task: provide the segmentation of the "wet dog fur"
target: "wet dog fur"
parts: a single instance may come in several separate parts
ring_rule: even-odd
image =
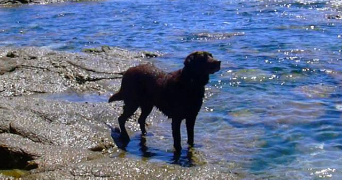
[[[167,116],[172,119],[172,133],[174,141],[174,147],[177,153],[181,151],[181,139],[180,128],[182,120],[186,119],[186,124],[188,139],[188,145],[194,146],[194,127],[197,115],[202,105],[205,91],[205,86],[209,81],[209,75],[219,71],[221,62],[214,59],[211,53],[200,51],[192,53],[186,57],[183,68],[173,72],[167,73],[150,64],[139,65],[128,69],[123,75],[121,86],[120,90],[109,98],[109,102],[118,101],[124,101],[123,113],[118,119],[121,131],[120,136],[123,141],[129,142],[129,137],[125,127],[125,123],[129,117],[133,115],[140,106],[141,110],[141,114],[138,120],[143,135],[146,134],[145,121],[147,117],[155,106]]]

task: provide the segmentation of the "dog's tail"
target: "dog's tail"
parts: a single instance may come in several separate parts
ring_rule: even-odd
[[[114,101],[118,101],[123,100],[123,97],[121,91],[120,91],[116,93],[109,98],[108,103],[110,103]]]

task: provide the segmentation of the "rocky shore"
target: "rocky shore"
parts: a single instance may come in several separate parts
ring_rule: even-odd
[[[57,3],[61,3],[69,1],[83,1],[81,0],[0,0],[0,7],[3,6],[14,6],[26,4],[46,4]]]
[[[117,127],[117,118],[121,111],[121,103],[107,104],[106,99],[110,94],[118,89],[122,72],[134,65],[140,63],[146,63],[147,58],[159,55],[155,53],[141,52],[133,52],[117,48],[104,46],[96,49],[87,49],[82,53],[76,53],[60,52],[42,48],[29,47],[25,48],[0,48],[0,170],[0,179],[10,179],[18,176],[24,179],[160,179],[234,179],[233,175],[229,173],[223,173],[210,164],[204,164],[188,168],[164,162],[157,162],[143,161],[139,159],[117,156],[112,154],[123,151],[119,149],[114,142],[108,124],[113,127]],[[156,111],[149,118],[147,122],[152,125],[162,121],[166,118]],[[72,100],[72,95],[82,96],[91,95],[98,97],[99,101],[86,100],[82,101]],[[139,133],[138,124],[132,118],[127,125],[130,134]],[[71,99],[61,98],[70,96]]]

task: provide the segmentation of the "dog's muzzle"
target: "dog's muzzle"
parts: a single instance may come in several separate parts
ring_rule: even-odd
[[[220,70],[221,62],[222,61],[218,61],[216,60],[211,63],[210,73],[209,71],[210,74],[214,74],[216,72]]]

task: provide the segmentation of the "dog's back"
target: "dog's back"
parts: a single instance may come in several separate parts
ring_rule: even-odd
[[[109,102],[120,100],[123,100],[126,104],[135,103],[141,104],[142,103],[152,103],[155,98],[154,96],[158,95],[162,85],[160,81],[158,83],[158,79],[161,79],[167,75],[165,73],[151,64],[144,64],[129,68],[124,74],[123,77],[120,90],[109,99]]]
[[[138,106],[142,106],[146,105],[151,106],[155,106],[159,109],[166,115],[171,118],[177,117],[180,118],[185,118],[185,115],[190,113],[193,108],[197,112],[202,104],[202,100],[204,93],[204,87],[197,87],[188,82],[181,81],[181,70],[169,73],[166,73],[151,64],[143,64],[145,65],[140,65],[130,68],[124,73],[120,90],[109,99],[109,102],[123,100],[126,105]]]

